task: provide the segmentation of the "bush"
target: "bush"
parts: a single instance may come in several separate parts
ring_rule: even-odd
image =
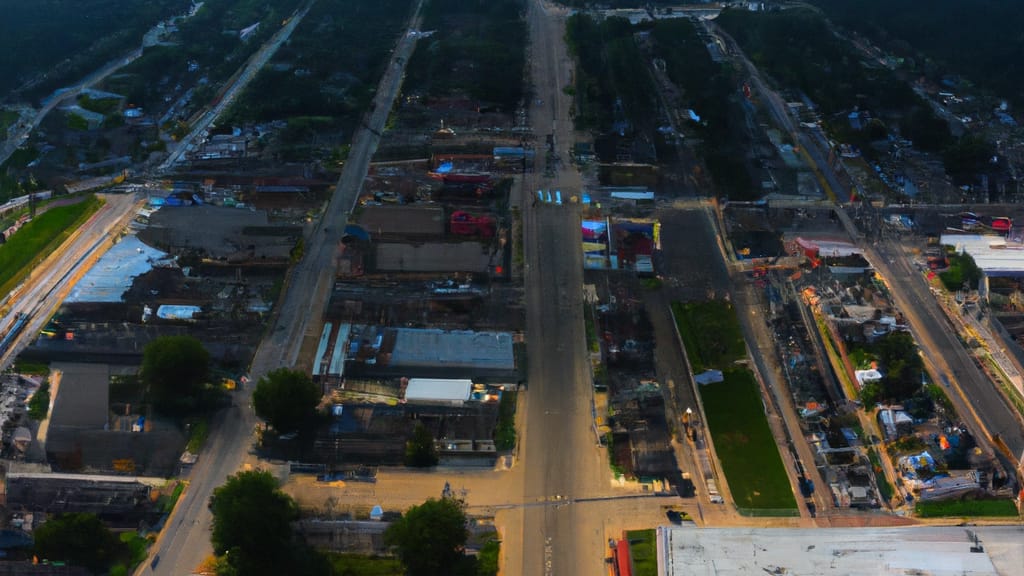
[[[421,423],[417,423],[412,438],[407,442],[404,460],[405,466],[416,467],[429,467],[436,466],[439,460],[435,444],[435,440],[431,432],[424,427]]]
[[[50,400],[49,385],[48,381],[44,381],[33,395],[28,404],[28,415],[32,420],[41,421],[47,418]]]
[[[516,407],[517,393],[512,391],[505,391],[502,394],[499,406],[499,412],[498,419],[495,431],[495,445],[497,450],[501,451],[514,449],[516,439],[516,432],[514,422]]]
[[[980,500],[958,500],[918,502],[915,507],[916,516],[923,518],[946,517],[1018,517],[1017,507],[1011,499],[982,499]]]

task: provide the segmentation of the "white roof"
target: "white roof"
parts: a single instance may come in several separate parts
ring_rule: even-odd
[[[711,528],[674,527],[658,528],[659,564],[665,566],[665,576],[711,576],[769,574],[801,574],[859,576],[922,574],[933,576],[1018,574],[1024,541],[1019,538],[1019,526],[1007,527],[979,527],[971,529],[980,539],[984,552],[972,553],[967,531],[956,527],[789,529]]]
[[[470,398],[473,382],[468,379],[447,379],[411,378],[405,393],[405,400],[411,402],[448,402],[465,401]]]
[[[883,378],[883,374],[875,369],[869,369],[865,370],[855,370],[855,377],[859,385],[863,387],[868,382],[877,381]]]
[[[958,252],[964,252],[972,256],[979,268],[987,274],[997,276],[1001,274],[1016,274],[1024,272],[1024,243],[1014,238],[1007,240],[1002,237],[973,234],[943,234],[940,238],[940,244],[954,246]]]

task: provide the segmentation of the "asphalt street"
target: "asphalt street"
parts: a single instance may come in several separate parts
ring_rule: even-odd
[[[255,53],[248,59],[246,63],[229,82],[221,99],[205,112],[199,120],[193,124],[190,132],[173,146],[173,150],[159,167],[158,172],[163,173],[171,170],[194,145],[195,140],[201,136],[222,113],[228,109],[251,81],[290,36],[316,0],[311,0],[292,14],[285,25],[279,30]]]
[[[998,389],[977,366],[958,338],[955,330],[933,296],[921,272],[913,268],[904,256],[902,248],[884,240],[871,248],[869,258],[891,287],[898,308],[906,315],[913,334],[924,351],[925,362],[934,381],[941,384],[974,436],[981,439],[999,436],[1019,462],[1024,452],[1024,428],[1016,411],[1009,406]]]
[[[895,240],[890,239],[874,245],[865,245],[869,260],[888,281],[896,304],[907,317],[933,379],[943,384],[962,418],[975,436],[988,445],[995,436],[1005,444],[1015,460],[1011,469],[1016,468],[1024,456],[1024,425],[1015,410],[1007,404],[1001,393],[984,373],[980,371],[959,340],[956,333],[928,288],[922,275],[909,264]],[[765,100],[777,124],[795,136],[831,189],[835,198],[842,202],[850,195],[824,159],[818,142],[796,128],[781,98],[764,84],[759,73],[731,38],[711,23],[709,28],[727,40],[730,50],[740,57],[756,90]],[[848,224],[849,220],[841,206],[835,208],[842,220]],[[855,241],[864,237],[851,229]]]
[[[329,289],[333,284],[336,248],[340,242],[347,216],[355,202],[393,101],[400,87],[406,63],[417,38],[407,33],[400,38],[388,67],[380,83],[372,110],[368,113],[364,127],[355,135],[351,151],[327,210],[308,242],[304,258],[291,271],[270,324],[271,328],[261,343],[249,370],[252,383],[268,372],[279,367],[295,367],[307,328],[318,333]],[[213,551],[208,537],[212,519],[206,504],[214,489],[224,483],[227,476],[251,464],[246,461],[254,441],[254,431],[257,421],[250,402],[253,384],[235,391],[232,408],[219,414],[211,429],[210,439],[189,477],[189,486],[179,501],[149,560],[141,565],[136,574],[161,574],[172,576],[191,574]],[[410,22],[410,30],[418,27],[420,2]],[[151,569],[151,562],[158,557],[158,563]]]

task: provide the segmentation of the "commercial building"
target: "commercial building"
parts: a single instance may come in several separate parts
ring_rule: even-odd
[[[783,529],[662,527],[657,530],[659,576],[712,576],[766,574],[799,574],[859,576],[875,576],[916,574],[934,576],[1007,576],[1019,574],[1024,562],[1024,540],[1020,526],[992,527],[946,527]]]
[[[466,379],[449,379],[413,378],[408,380],[408,386],[405,392],[405,401],[409,403],[422,404],[436,404],[458,406],[463,404],[470,399],[473,385],[473,381]]]
[[[1011,238],[1005,238],[998,236],[974,234],[943,234],[940,238],[940,244],[952,246],[959,252],[968,254],[972,257],[979,268],[989,277],[1024,277],[1024,242],[1014,238],[1011,233]]]

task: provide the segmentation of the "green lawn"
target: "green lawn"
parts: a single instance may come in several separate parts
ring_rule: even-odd
[[[626,537],[630,544],[630,553],[632,562],[633,574],[637,576],[657,576],[658,572],[657,565],[656,532],[652,529],[644,530],[626,531]]]
[[[329,557],[335,574],[342,575],[375,576],[403,576],[405,572],[401,562],[396,558],[390,558],[358,555],[352,554],[330,554]]]
[[[699,387],[705,413],[717,456],[721,463],[732,496],[738,508],[783,510],[795,509],[796,503],[782,460],[766,419],[760,391],[752,373],[743,367],[724,370],[725,381]]]
[[[672,312],[684,342],[693,373],[700,373],[709,368],[723,369],[746,357],[746,347],[733,306],[728,302],[713,300],[701,302],[672,303]]]
[[[83,222],[101,206],[101,201],[93,195],[86,200],[75,204],[51,208],[24,226],[0,247],[0,294],[6,294],[29,273],[32,267],[56,249]]]
[[[1013,501],[1009,499],[993,499],[991,500],[959,500],[918,502],[915,507],[916,516],[923,518],[944,517],[1018,517],[1018,511]]]

